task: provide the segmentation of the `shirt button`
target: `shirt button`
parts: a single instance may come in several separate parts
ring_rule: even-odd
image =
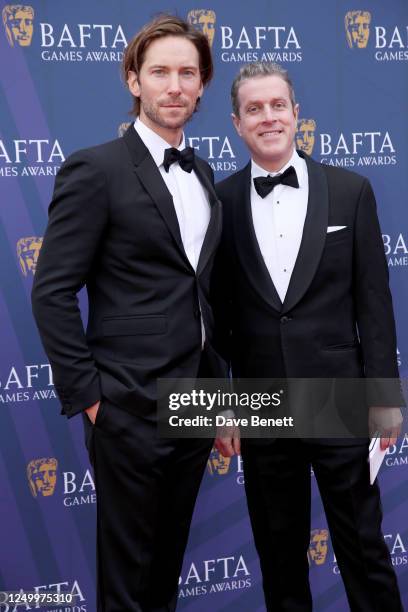
[[[280,234],[281,239],[283,236],[283,234]]]
[[[287,272],[287,269],[286,268],[282,271]]]

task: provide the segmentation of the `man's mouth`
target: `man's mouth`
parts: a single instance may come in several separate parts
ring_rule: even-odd
[[[160,106],[167,108],[183,108],[184,106],[183,104],[177,103],[166,103],[168,104],[163,104]]]
[[[283,130],[279,129],[274,129],[276,130],[270,130],[262,132],[259,135],[264,138],[278,136],[283,133]]]

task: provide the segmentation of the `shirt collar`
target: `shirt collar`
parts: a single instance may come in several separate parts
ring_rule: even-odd
[[[133,124],[136,131],[149,151],[158,168],[163,164],[165,149],[169,148],[171,145],[145,124],[138,117]],[[183,133],[181,144],[176,148],[180,150],[185,149],[185,137]]]
[[[299,184],[299,188],[303,186],[305,180],[306,164],[304,160],[300,157],[295,148],[294,147],[292,155],[290,159],[279,171],[275,172],[270,172],[259,166],[252,158],[251,163],[251,178],[261,177],[261,176],[265,177],[269,175],[274,176],[283,173],[288,167],[292,166],[295,168]]]

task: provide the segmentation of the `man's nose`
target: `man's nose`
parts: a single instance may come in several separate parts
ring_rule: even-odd
[[[168,85],[168,92],[171,94],[179,94],[181,90],[180,82],[180,78],[178,74],[174,73],[175,74],[170,74]]]
[[[272,122],[276,120],[276,114],[274,110],[271,106],[268,105],[263,108],[263,121],[266,122]]]

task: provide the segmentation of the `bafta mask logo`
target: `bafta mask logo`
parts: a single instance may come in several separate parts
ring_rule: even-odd
[[[194,9],[190,10],[187,16],[187,21],[196,28],[202,31],[202,32],[207,38],[210,45],[212,47],[215,31],[216,14],[213,10],[203,9]]]
[[[356,47],[359,48],[366,48],[368,42],[370,31],[371,14],[368,11],[356,10],[347,12],[344,19],[347,41],[350,48]]]
[[[30,461],[27,466],[27,476],[31,492],[34,497],[40,496],[47,497],[54,494],[57,477],[57,471],[58,463],[55,458],[39,458]]]
[[[22,47],[26,47],[31,45],[33,32],[34,10],[30,5],[6,5],[3,9],[2,13],[3,21],[8,42],[13,48],[17,42],[17,44]]]
[[[219,475],[225,475],[229,472],[231,457],[223,457],[217,449],[213,448],[207,463],[207,468],[210,475],[218,474]]]
[[[32,236],[30,237],[25,237],[18,240],[17,245],[17,255],[23,275],[28,276],[29,272],[35,274],[37,262],[43,239],[44,238]]]
[[[312,155],[314,145],[315,141],[315,136],[316,122],[312,119],[299,119],[298,124],[296,136],[296,144],[297,148],[304,152],[308,155]]]
[[[123,137],[124,134],[127,130],[131,124],[131,122],[123,122],[125,123],[121,123],[118,128],[118,135],[119,137]]]
[[[329,534],[327,529],[315,529],[311,531],[310,544],[308,553],[309,563],[310,565],[314,564],[318,566],[323,565],[326,560],[328,549],[328,540]]]

